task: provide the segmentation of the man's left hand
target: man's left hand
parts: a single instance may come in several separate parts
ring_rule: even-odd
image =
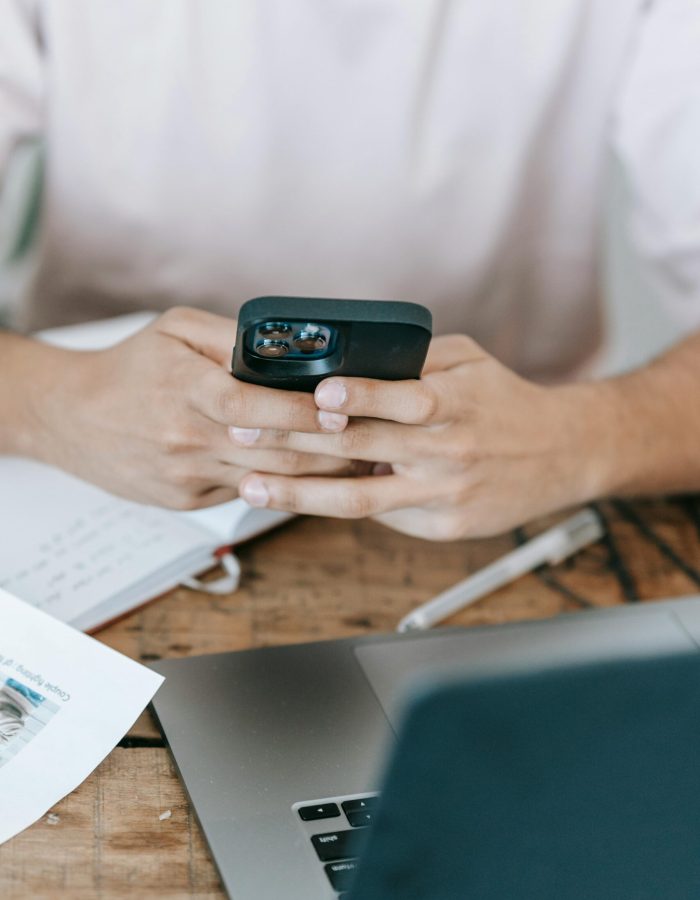
[[[343,413],[351,418],[345,430],[335,435],[262,430],[254,438],[255,447],[286,450],[358,460],[373,464],[373,475],[357,477],[289,476],[255,472],[245,475],[239,486],[240,494],[254,506],[265,506],[297,513],[348,518],[372,517],[404,533],[436,540],[486,536],[502,532],[544,514],[596,497],[601,479],[601,452],[596,425],[603,417],[595,384],[548,387],[529,382],[503,366],[466,336],[454,335],[434,338],[421,380],[393,382],[356,378],[332,377],[318,385],[314,396],[321,415]]]

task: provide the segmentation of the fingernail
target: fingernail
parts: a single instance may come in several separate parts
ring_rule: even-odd
[[[248,479],[240,488],[241,496],[252,506],[257,507],[266,507],[270,498],[268,489],[264,483],[260,478],[254,477]]]
[[[347,397],[347,392],[344,385],[339,382],[330,381],[322,384],[317,390],[316,395],[317,404],[323,407],[334,409],[342,407],[346,401]]]
[[[229,429],[229,435],[234,442],[244,445],[250,445],[256,442],[260,435],[260,429],[253,429],[231,426]]]
[[[331,432],[338,432],[343,430],[347,424],[348,420],[347,415],[323,411],[319,411],[318,416],[318,421],[320,426],[324,431]]]

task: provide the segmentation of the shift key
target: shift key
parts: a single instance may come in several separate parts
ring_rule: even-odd
[[[357,833],[348,830],[313,835],[311,840],[320,861],[328,862],[347,859],[356,855],[357,851]]]

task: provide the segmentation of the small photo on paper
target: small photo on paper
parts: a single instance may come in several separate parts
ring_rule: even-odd
[[[4,681],[0,680],[0,768],[19,752],[40,732],[59,709],[59,706],[25,684],[13,678],[8,678]]]

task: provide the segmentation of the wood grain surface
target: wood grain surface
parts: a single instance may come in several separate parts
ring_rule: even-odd
[[[562,517],[558,516],[505,536],[487,540],[436,544],[401,536],[371,522],[347,522],[312,519],[298,520],[240,550],[243,572],[242,588],[232,596],[214,597],[179,588],[102,631],[99,640],[141,661],[393,630],[403,614]],[[157,729],[146,712],[110,756],[87,781],[40,822],[0,848],[0,895],[4,898],[206,898],[223,897],[219,882]],[[608,525],[605,539],[563,564],[528,575],[455,616],[451,623],[471,626],[551,616],[592,607],[628,603],[700,592],[700,498],[685,497],[666,501],[608,502],[597,507]]]

